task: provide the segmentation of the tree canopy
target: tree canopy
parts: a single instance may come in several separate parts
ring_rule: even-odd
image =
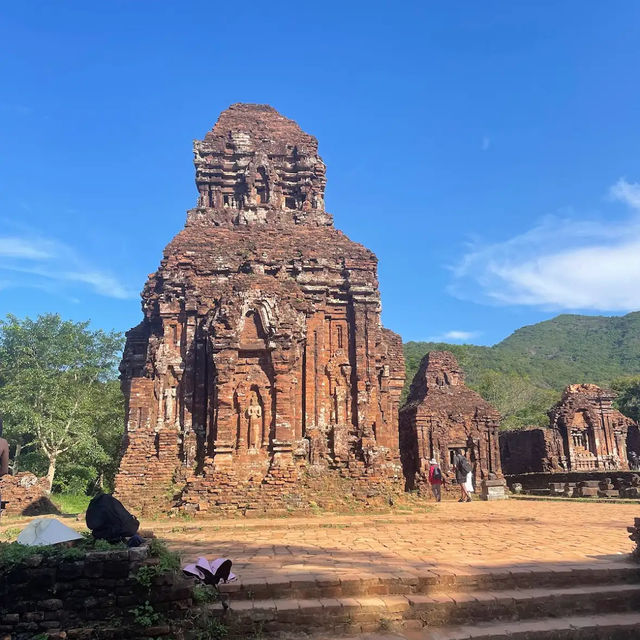
[[[14,465],[20,469],[23,462],[34,472],[45,472],[52,487],[77,490],[94,483],[109,484],[113,476],[118,447],[123,428],[123,400],[119,389],[116,366],[122,347],[122,334],[89,329],[89,322],[63,321],[57,314],[46,314],[35,319],[19,319],[11,314],[0,322],[0,409],[5,421],[5,436],[14,446]]]
[[[588,316],[564,314],[547,321],[521,328],[493,347],[425,342],[409,342],[404,345],[407,376],[405,394],[424,354],[433,350],[448,350],[454,353],[465,373],[468,385],[478,392],[502,413],[504,428],[518,428],[530,425],[548,425],[546,411],[558,400],[563,387],[573,383],[592,383],[612,388],[619,393],[617,404],[621,411],[635,420],[639,418],[640,396],[640,384],[632,382],[640,379],[640,311],[618,317]]]

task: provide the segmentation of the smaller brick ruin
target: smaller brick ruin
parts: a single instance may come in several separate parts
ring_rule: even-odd
[[[549,412],[550,424],[549,428],[536,428],[502,433],[500,439],[501,458],[505,473],[514,474],[541,472],[629,470],[628,455],[635,450],[639,426],[613,407],[614,393],[592,384],[573,384],[566,388],[561,399]]]
[[[498,440],[500,416],[496,409],[464,384],[464,374],[452,353],[445,351],[433,351],[424,356],[411,386],[407,402],[400,411],[400,447],[407,488],[422,490],[428,486],[429,459],[434,458],[440,463],[444,475],[453,478],[452,462],[455,448],[464,450],[474,469],[475,482],[502,477]]]
[[[9,515],[25,515],[29,516],[56,513],[58,510],[48,497],[49,484],[46,478],[37,478],[34,474],[27,472],[21,472],[15,475],[6,475],[0,478],[0,493],[3,502],[7,502],[3,512]]]
[[[517,430],[500,432],[500,449],[503,472],[508,475],[526,473],[548,473],[566,470],[561,467],[561,462],[564,458],[564,447],[562,439],[558,432],[549,428],[533,427]]]

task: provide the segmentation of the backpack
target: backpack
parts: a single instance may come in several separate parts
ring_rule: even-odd
[[[464,473],[467,474],[472,471],[472,469],[471,465],[468,460],[464,457],[463,456],[459,456],[457,465],[458,469],[459,470]]]
[[[92,532],[93,538],[116,542],[136,534],[139,527],[139,521],[123,506],[121,502],[109,494],[99,494],[90,501],[85,516],[87,526]]]
[[[433,471],[433,476],[432,476],[434,480],[441,480],[442,478],[442,473],[440,467],[436,465]]]

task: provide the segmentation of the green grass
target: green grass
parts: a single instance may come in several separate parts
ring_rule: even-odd
[[[0,532],[0,541],[5,542],[13,542],[17,537],[21,531],[21,527],[9,527]]]
[[[82,494],[69,494],[61,493],[59,494],[52,494],[50,497],[55,506],[64,514],[74,515],[85,512],[92,497]]]

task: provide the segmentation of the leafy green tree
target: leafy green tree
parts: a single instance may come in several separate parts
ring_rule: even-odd
[[[589,316],[564,314],[543,322],[521,328],[495,346],[459,345],[428,342],[409,342],[404,344],[407,378],[402,400],[406,399],[408,389],[423,356],[430,350],[448,350],[452,352],[465,372],[468,385],[478,391],[501,411],[505,428],[516,428],[532,424],[547,425],[546,412],[557,400],[562,389],[571,383],[593,383],[607,388],[615,381],[620,383],[618,406],[622,412],[637,420],[639,416],[638,386],[628,382],[630,377],[640,378],[640,311],[617,317]]]
[[[614,380],[611,386],[614,391],[618,394],[616,401],[616,405],[621,412],[636,422],[640,422],[640,376],[633,376]]]
[[[547,389],[543,389],[532,384],[530,380],[515,373],[506,374],[492,370],[488,370],[481,375],[479,380],[474,387],[485,399],[498,409],[502,417],[502,427],[506,429],[514,429],[529,426],[548,426],[547,410],[558,400],[560,393]]]
[[[48,482],[53,488],[58,467],[67,471],[67,476],[77,476],[80,468],[104,477],[113,463],[115,434],[120,431],[122,399],[116,386],[116,365],[122,346],[122,337],[119,333],[90,330],[88,322],[63,321],[58,314],[46,314],[34,320],[27,318],[21,320],[10,314],[0,324],[0,410],[6,416],[7,436],[19,443],[22,449],[30,448],[30,466],[38,467],[44,457]]]

